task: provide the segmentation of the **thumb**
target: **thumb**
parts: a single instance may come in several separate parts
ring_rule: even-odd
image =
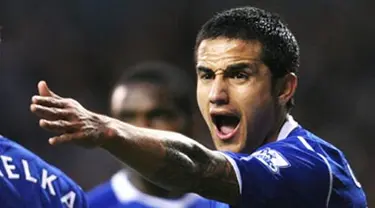
[[[38,91],[41,96],[48,96],[55,97],[59,97],[59,96],[52,92],[48,87],[46,82],[44,81],[40,81],[38,84]]]

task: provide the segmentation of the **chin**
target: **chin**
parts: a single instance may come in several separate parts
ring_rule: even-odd
[[[216,149],[220,151],[227,151],[237,153],[241,152],[243,148],[243,145],[242,145],[238,143],[225,143],[221,141],[216,141],[215,144]]]

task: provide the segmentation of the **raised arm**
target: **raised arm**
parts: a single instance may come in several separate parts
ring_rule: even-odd
[[[224,155],[206,148],[197,142],[187,137],[177,133],[135,127],[115,119],[88,111],[75,100],[58,96],[49,90],[45,82],[39,82],[38,87],[40,96],[34,96],[30,107],[31,111],[41,118],[40,127],[62,135],[49,139],[52,145],[71,142],[88,147],[100,146],[153,182],[166,189],[184,193],[193,192],[205,197],[234,205],[239,195],[239,186],[234,169]]]
[[[236,175],[231,165],[223,155],[217,152],[209,150],[197,142],[181,134],[170,132],[135,127],[116,120],[111,120],[109,125],[113,136],[109,137],[102,147],[152,181],[168,190],[173,190],[185,193],[190,192],[194,192],[206,197],[230,203],[233,203],[239,195],[239,190]]]

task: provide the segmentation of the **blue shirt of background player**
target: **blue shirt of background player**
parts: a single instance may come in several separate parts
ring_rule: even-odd
[[[120,208],[124,207],[129,208],[206,208],[211,206],[211,201],[203,198],[195,194],[187,194],[180,198],[176,199],[169,199],[161,198],[149,195],[142,192],[132,185],[127,176],[126,171],[122,170],[115,174],[110,181],[103,184],[97,187],[91,191],[87,193],[90,208],[100,208],[104,207],[109,208]]]
[[[366,197],[361,185],[355,177],[343,153],[337,148],[298,125],[289,115],[287,121],[283,126],[276,142],[269,143],[261,147],[251,155],[238,153],[224,152],[224,154],[234,167],[240,187],[241,196],[238,206],[243,207],[326,207],[349,208],[347,207],[363,208],[367,207]],[[212,202],[211,207],[229,207],[228,205],[217,202]]]
[[[62,172],[58,169],[52,166],[33,153],[16,143],[4,137],[0,136],[0,194],[0,206],[10,208],[28,207],[37,208],[41,207],[66,208],[83,208],[88,207],[85,194],[81,188]]]

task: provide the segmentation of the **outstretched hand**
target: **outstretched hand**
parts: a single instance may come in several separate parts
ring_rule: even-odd
[[[40,81],[38,84],[38,89],[39,95],[32,96],[32,101],[30,108],[31,112],[40,117],[39,124],[42,128],[53,132],[60,135],[48,139],[51,145],[56,145],[62,143],[74,142],[85,147],[93,147],[101,145],[104,143],[105,139],[113,133],[108,126],[109,118],[92,112],[84,108],[80,103],[73,99],[69,98],[64,98],[52,92],[44,81]]]

